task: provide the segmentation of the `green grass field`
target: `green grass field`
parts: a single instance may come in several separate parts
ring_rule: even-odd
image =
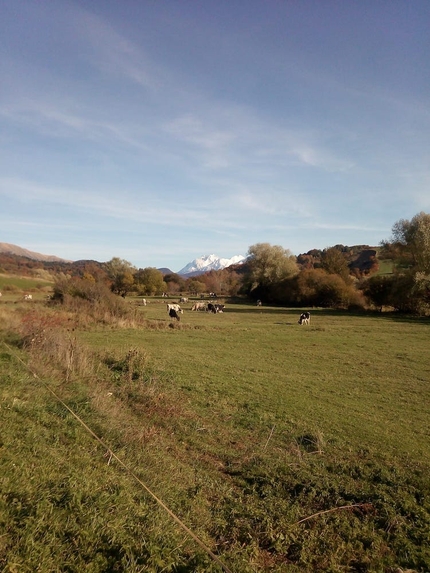
[[[4,421],[1,445],[0,563],[4,571],[170,571],[174,572],[221,571],[223,567],[206,553],[54,398],[44,386],[47,382],[60,396],[225,565],[226,570],[242,573],[260,571],[393,572],[408,569],[422,573],[430,570],[430,400],[429,321],[388,314],[352,314],[314,309],[310,327],[296,324],[300,310],[227,303],[223,315],[189,311],[189,302],[179,323],[170,321],[163,300],[151,299],[146,308],[131,299],[130,304],[145,321],[133,328],[102,326],[67,328],[71,318],[60,311],[49,310],[53,339],[22,349],[19,323],[29,324],[29,307],[15,308],[15,316],[4,318],[0,354],[2,379],[1,412]],[[24,367],[21,357],[39,378]],[[35,304],[36,312],[43,313],[43,306]]]
[[[15,276],[0,274],[0,292],[2,293],[1,302],[14,302],[22,298],[22,293],[32,293],[34,298],[44,298],[48,292],[52,290],[53,281],[48,281],[42,278],[32,278]]]
[[[379,269],[376,273],[376,275],[385,275],[392,274],[394,265],[392,260],[380,260],[379,263]]]

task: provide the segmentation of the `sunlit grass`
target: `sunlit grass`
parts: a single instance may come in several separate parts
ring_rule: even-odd
[[[136,329],[86,325],[86,330],[66,330],[61,315],[48,336],[24,350],[9,346],[16,338],[9,335],[0,355],[2,378],[1,412],[5,423],[1,446],[2,494],[0,512],[0,562],[6,571],[83,571],[217,571],[221,569],[161,509],[45,389],[43,378],[192,530],[236,572],[275,571],[394,571],[399,567],[425,572],[430,569],[428,537],[430,531],[429,482],[429,320],[411,320],[392,315],[357,315],[313,309],[310,327],[297,325],[298,310],[227,304],[225,313],[217,315],[185,311],[179,323],[169,320],[164,303],[151,300],[147,307],[138,307],[146,320]],[[18,362],[17,355],[28,360],[39,381]],[[16,329],[16,320],[9,317],[7,331]]]

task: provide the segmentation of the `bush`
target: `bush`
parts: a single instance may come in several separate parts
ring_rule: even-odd
[[[391,301],[393,306],[399,311],[424,316],[430,315],[430,277],[421,272],[410,272],[404,274],[398,275],[394,278],[391,293]]]
[[[394,280],[394,276],[384,276],[374,276],[365,281],[362,286],[362,290],[364,295],[368,300],[369,303],[381,310],[383,306],[393,306],[392,295]]]
[[[9,292],[14,293],[18,291],[19,291],[19,289],[16,285],[12,284],[5,284],[2,288],[3,292]]]
[[[81,323],[85,321],[102,322],[106,324],[110,324],[114,322],[122,321],[125,326],[133,326],[136,322],[140,322],[143,318],[142,314],[133,309],[120,297],[112,293],[108,286],[103,283],[81,278],[72,278],[70,279],[62,279],[55,284],[52,300],[62,303],[66,309],[76,313],[79,315]]]
[[[337,308],[364,307],[364,302],[361,294],[349,280],[345,281],[342,277],[336,274],[329,274],[322,269],[309,269],[301,272],[297,279],[297,302],[302,305],[309,306],[317,306],[331,308]]]

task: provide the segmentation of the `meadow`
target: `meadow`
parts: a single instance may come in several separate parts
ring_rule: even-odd
[[[2,294],[3,301],[15,301],[21,299],[23,295],[23,292],[34,293],[36,297],[42,297],[52,290],[53,279],[47,280],[44,278],[34,278],[15,276],[0,273],[0,291]]]
[[[430,378],[429,321],[392,314],[354,314],[313,308],[310,327],[297,325],[300,309],[257,307],[243,300],[227,301],[225,313],[190,312],[191,303],[184,304],[180,322],[169,320],[164,300],[154,298],[144,307],[137,298],[128,300],[134,320],[119,323],[89,323],[75,313],[36,302],[31,306],[0,304],[2,346],[0,350],[2,435],[1,448],[0,563],[4,571],[160,571],[308,572],[430,572]],[[98,440],[65,408],[66,404],[103,442]],[[166,511],[157,498],[194,534],[201,544]]]

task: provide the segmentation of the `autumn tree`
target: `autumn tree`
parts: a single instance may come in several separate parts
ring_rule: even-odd
[[[206,284],[198,278],[194,277],[195,278],[189,278],[186,282],[185,286],[187,291],[194,295],[205,292],[206,288]]]
[[[185,279],[176,273],[169,273],[164,276],[164,281],[166,284],[166,291],[172,294],[176,294],[181,292],[185,290],[185,286],[186,282]]]
[[[136,272],[136,268],[129,262],[123,259],[115,257],[103,265],[111,282],[111,290],[116,294],[118,294],[124,297],[135,288],[134,278],[134,273]]]
[[[349,277],[349,270],[347,261],[344,255],[341,250],[336,247],[331,247],[324,250],[321,256],[321,268],[329,274],[336,274],[340,276],[345,280]]]
[[[396,222],[392,229],[392,236],[389,243],[393,244],[400,256],[399,259],[400,264],[406,265],[418,272],[423,272],[430,275],[430,214],[420,212],[410,220],[402,219]],[[382,242],[382,247],[389,247],[386,243]]]
[[[259,243],[249,247],[248,254],[248,277],[249,291],[252,292],[260,298],[265,297],[270,297],[273,290],[280,283],[296,275],[299,271],[296,258],[289,250],[277,245],[271,245],[268,243]]]
[[[145,295],[152,296],[158,293],[164,292],[166,289],[166,283],[164,280],[163,273],[157,269],[153,267],[148,267],[143,269],[139,269],[135,274],[135,280],[138,290],[139,294]]]
[[[213,292],[221,294],[229,293],[230,282],[231,276],[234,272],[226,268],[218,270],[212,270],[203,274],[200,278],[205,284],[205,291],[209,292]]]
[[[87,280],[93,280],[96,282],[108,282],[108,277],[106,271],[103,267],[103,263],[98,263],[94,261],[89,261],[84,263],[82,267],[79,270],[78,275]]]
[[[395,271],[392,290],[390,294],[391,301],[394,307],[401,311],[424,315],[430,315],[430,214],[420,212],[410,220],[402,219],[393,224],[391,239],[381,243],[383,256],[387,253],[392,257],[395,263]]]
[[[224,289],[228,294],[230,296],[236,296],[240,290],[242,279],[241,275],[235,271],[231,271],[227,274],[224,285]]]
[[[393,225],[390,239],[382,242],[380,256],[394,260],[394,271],[391,276],[384,279],[376,277],[366,282],[363,286],[363,291],[372,302],[380,308],[384,306],[390,306],[399,311],[423,315],[430,315],[430,214],[420,212],[410,220],[401,219]]]

